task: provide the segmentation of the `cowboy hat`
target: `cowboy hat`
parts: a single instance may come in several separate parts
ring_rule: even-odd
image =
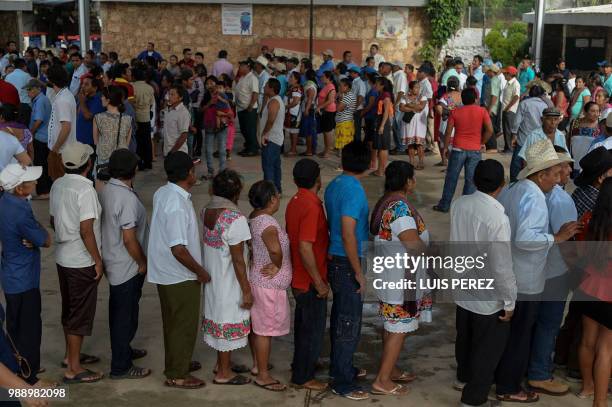
[[[596,179],[609,170],[612,166],[612,150],[607,150],[605,147],[601,146],[596,148],[583,157],[579,162],[582,172],[575,178],[574,182],[576,186],[583,187],[592,184]]]
[[[560,158],[556,152],[552,143],[548,138],[534,143],[529,146],[525,154],[526,165],[518,174],[517,179],[522,180],[538,172],[552,167],[562,163],[572,162],[566,158]]]
[[[255,62],[260,64],[265,67],[267,67],[269,63],[268,59],[261,55],[260,56],[259,55],[255,61]]]
[[[551,88],[550,84],[540,79],[534,79],[526,84],[526,87],[528,90],[535,86],[538,86],[544,89],[544,91],[548,94],[552,92],[552,88]]]

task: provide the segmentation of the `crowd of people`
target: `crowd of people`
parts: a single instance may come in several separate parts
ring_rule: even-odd
[[[538,249],[517,251],[496,270],[498,282],[509,295],[502,301],[457,301],[456,382],[463,406],[485,406],[493,383],[498,401],[536,403],[539,393],[562,396],[570,387],[553,376],[554,363],[567,366],[569,377],[583,380],[578,398],[593,398],[593,407],[606,406],[612,359],[610,268],[576,267],[555,244],[571,240],[602,243],[610,239],[612,202],[612,65],[604,61],[587,79],[568,70],[562,60],[551,74],[535,73],[528,57],[517,69],[475,56],[467,68],[461,59],[445,57],[439,75],[433,62],[424,61],[418,69],[398,61],[387,63],[374,43],[363,64],[354,63],[350,50],[335,62],[333,49],[322,52],[322,63],[315,71],[312,60],[276,56],[264,45],[259,56],[240,61],[236,70],[222,49],[209,75],[202,53],[185,48],[181,60],[173,54],[165,61],[152,44],[129,63],[122,63],[116,53],[84,53],[74,45],[56,55],[33,47],[19,55],[13,41],[0,54],[0,238],[2,245],[1,283],[5,294],[7,333],[30,366],[28,375],[16,368],[10,351],[0,361],[24,379],[24,386],[39,386],[41,331],[40,248],[54,246],[62,303],[62,321],[66,342],[64,384],[97,382],[105,375],[86,367],[100,359],[81,352],[84,337],[91,335],[96,308],[98,284],[104,274],[110,284],[109,321],[112,355],[110,377],[117,380],[149,377],[151,369],[135,365],[148,351],[130,347],[138,328],[139,303],[145,279],[157,287],[163,324],[166,386],[186,389],[201,388],[206,383],[191,374],[203,366],[192,358],[200,326],[204,342],[217,352],[213,384],[225,385],[253,384],[276,393],[288,388],[270,373],[271,338],[290,333],[289,287],[295,300],[291,384],[320,392],[329,386],[335,394],[357,401],[370,397],[360,382],[368,373],[352,361],[360,340],[363,302],[366,288],[365,242],[399,242],[411,250],[424,250],[431,240],[426,223],[410,200],[416,185],[415,171],[424,170],[426,153],[440,154],[439,166],[446,172],[442,196],[433,210],[450,214],[450,241],[539,243]],[[432,319],[432,291],[376,290],[384,332],[380,367],[369,392],[378,395],[405,395],[416,376],[396,365],[407,336]],[[262,179],[248,188],[251,214],[243,214],[237,204],[245,186],[240,175],[228,167],[238,130],[245,141],[240,157],[261,156]],[[149,171],[160,154],[168,182],[155,192],[151,220],[132,183],[138,171]],[[282,199],[282,158],[296,160],[291,178],[299,189],[286,206],[284,227],[275,217]],[[333,297],[330,319],[330,384],[315,378],[326,330],[327,297]],[[371,212],[360,178],[379,177],[385,191]],[[326,186],[322,201],[321,162],[335,153],[340,157],[339,174]],[[561,288],[573,298],[564,320],[567,300],[542,301],[547,290],[555,290],[576,272],[580,283]],[[192,188],[208,180],[212,199],[198,214],[191,200]],[[35,219],[29,199],[48,200],[52,233]],[[232,363],[231,352],[249,345],[253,359],[251,368]],[[512,153],[507,187],[504,166],[498,160],[482,160],[482,153]],[[465,179],[462,198],[452,200],[463,167]],[[403,268],[385,270],[386,281],[402,279]],[[195,170],[205,155],[206,173],[199,179]],[[576,189],[571,195],[563,188],[573,179]],[[425,267],[416,273],[426,279]]]

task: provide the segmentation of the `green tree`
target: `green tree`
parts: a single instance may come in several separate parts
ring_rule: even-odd
[[[505,26],[497,23],[485,37],[485,43],[488,48],[493,60],[500,61],[505,65],[510,65],[518,63],[522,57],[522,53],[527,42],[527,24],[515,22],[509,26]]]
[[[429,0],[426,10],[430,23],[430,29],[431,37],[419,51],[419,54],[422,59],[433,60],[447,41],[460,28],[461,24],[462,13],[464,9],[466,0]]]

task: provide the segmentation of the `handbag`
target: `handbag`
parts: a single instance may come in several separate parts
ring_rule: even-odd
[[[415,114],[415,112],[404,112],[404,113],[402,117],[402,121],[405,123],[410,123],[413,118]]]
[[[101,181],[109,181],[111,177],[109,167],[109,162],[101,164],[96,166],[96,178]],[[119,118],[118,129],[117,133],[116,146],[115,150],[118,149],[120,141],[121,121],[122,117],[122,113],[120,113]]]

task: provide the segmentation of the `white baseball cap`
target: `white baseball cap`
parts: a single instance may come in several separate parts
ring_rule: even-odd
[[[10,190],[25,182],[34,181],[40,178],[42,174],[42,166],[24,167],[19,164],[8,164],[0,173],[0,185],[5,190]]]

